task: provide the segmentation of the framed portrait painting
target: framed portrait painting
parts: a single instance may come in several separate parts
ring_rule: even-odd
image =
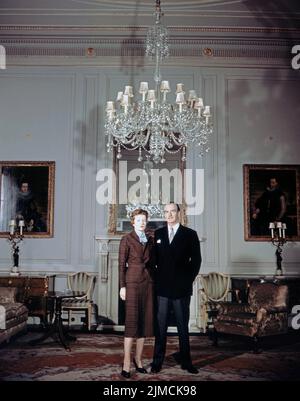
[[[245,164],[243,168],[244,194],[244,233],[246,241],[270,241],[271,235],[269,224],[273,222],[281,222],[286,224],[286,234],[288,239],[295,241],[300,241],[300,220],[299,216],[300,210],[300,165],[281,165]]]
[[[22,224],[22,232],[25,237],[39,238],[48,237],[53,237],[54,190],[55,170],[55,161],[35,161],[29,162],[15,161],[11,162],[5,161],[0,161],[0,237],[7,237],[12,225],[14,226],[13,230],[19,230]]]

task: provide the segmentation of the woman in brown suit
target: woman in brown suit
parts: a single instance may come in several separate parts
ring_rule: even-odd
[[[121,239],[119,251],[119,267],[120,295],[121,299],[125,301],[125,327],[124,350],[124,360],[121,375],[126,378],[130,378],[131,352],[134,338],[136,338],[136,352],[133,360],[136,370],[141,373],[147,373],[142,364],[142,355],[145,338],[154,336],[153,329],[153,285],[151,259],[151,254],[153,246],[153,237],[145,233],[148,216],[148,212],[142,209],[137,209],[132,213],[131,220],[134,230]]]

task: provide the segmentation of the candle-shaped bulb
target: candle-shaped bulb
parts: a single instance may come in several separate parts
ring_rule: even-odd
[[[176,93],[183,92],[184,92],[184,84],[182,83],[177,83],[176,88]]]
[[[204,106],[203,99],[201,98],[197,98],[196,103],[195,101],[195,106],[193,106],[197,109],[202,109]]]
[[[140,82],[139,93],[142,94],[146,94],[148,91],[148,82]]]
[[[176,99],[176,103],[179,104],[185,104],[185,97],[184,92],[179,92],[178,94],[177,92]]]
[[[274,236],[274,232],[275,224],[272,222],[269,223],[269,228],[271,231],[271,237],[273,240]]]
[[[197,95],[195,90],[189,90],[189,94],[188,99],[190,102],[196,100],[197,100]]]
[[[123,106],[127,105],[128,107],[129,101],[129,95],[125,94],[124,94],[122,98],[122,104]]]
[[[129,95],[127,96],[132,97],[134,96],[133,93],[133,87],[131,86],[125,86],[124,95]]]
[[[169,92],[171,91],[169,83],[169,81],[163,81],[161,82],[160,91],[163,92]]]
[[[282,223],[282,235],[284,239],[285,237],[286,224],[284,223]]]
[[[117,95],[117,97],[116,101],[121,102],[122,102],[123,96],[123,92],[121,91],[119,91]]]
[[[208,117],[212,116],[211,115],[210,110],[210,106],[205,106],[203,113],[203,116]]]
[[[151,102],[151,101],[155,101],[156,99],[156,97],[155,90],[151,90],[153,89],[149,90],[148,89],[147,100]]]
[[[115,109],[114,101],[107,101],[107,105],[106,110],[107,112],[114,111]]]
[[[20,220],[19,222],[20,232],[21,237],[23,234],[23,228],[25,225],[24,220]]]

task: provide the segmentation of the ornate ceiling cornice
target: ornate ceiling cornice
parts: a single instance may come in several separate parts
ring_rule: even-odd
[[[0,32],[6,32],[10,33],[13,31],[22,33],[31,32],[61,33],[68,32],[74,34],[74,32],[84,33],[82,32],[91,33],[101,33],[108,32],[106,33],[116,32],[114,33],[123,32],[142,32],[145,36],[148,26],[128,26],[112,25],[100,26],[96,25],[82,26],[74,26],[44,25],[0,25]],[[168,25],[169,32],[186,32],[209,33],[251,33],[255,34],[259,33],[264,34],[276,33],[285,34],[298,34],[300,38],[300,27],[278,27],[274,26],[272,27],[222,26],[174,26]]]
[[[45,0],[41,3],[40,8],[36,8],[36,0],[27,0],[27,8],[21,8],[22,4],[21,0],[10,0],[8,9],[0,6],[0,44],[5,47],[8,60],[33,56],[37,58],[55,59],[71,57],[79,58],[83,61],[106,57],[143,57],[146,33],[149,26],[153,24],[154,0]],[[168,27],[170,35],[170,51],[172,57],[198,59],[196,58],[232,59],[236,58],[242,60],[259,58],[268,63],[289,60],[292,46],[300,43],[300,5],[294,11],[285,0],[275,1],[271,3],[258,0],[166,0],[162,2],[162,7],[165,12],[165,23]]]

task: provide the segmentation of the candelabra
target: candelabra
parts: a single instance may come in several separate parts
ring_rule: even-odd
[[[11,246],[13,265],[11,269],[10,275],[13,276],[18,276],[20,275],[19,266],[19,248],[18,244],[23,240],[23,233],[24,221],[20,220],[18,225],[19,229],[19,231],[16,229],[17,225],[15,221],[16,220],[11,220],[9,226],[10,228],[8,240],[10,242]]]
[[[274,246],[276,246],[276,253],[275,251],[276,258],[276,262],[277,266],[276,271],[276,275],[279,276],[283,274],[282,267],[282,253],[283,249],[282,249],[284,245],[287,241],[285,233],[286,229],[287,228],[285,223],[277,222],[272,222],[269,224],[269,228],[271,231],[271,241]]]

